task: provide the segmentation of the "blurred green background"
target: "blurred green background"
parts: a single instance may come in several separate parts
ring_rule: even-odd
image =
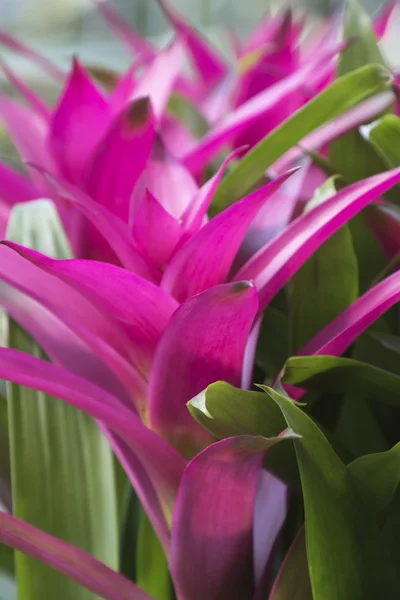
[[[67,62],[74,51],[81,54],[85,60],[94,60],[103,62],[109,66],[127,66],[129,59],[127,53],[99,16],[92,0],[0,0],[1,28],[20,36],[45,52],[49,52],[60,64]],[[169,0],[174,5],[203,31],[207,32],[216,43],[223,46],[225,37],[220,35],[222,29],[235,28],[242,37],[256,24],[272,4],[275,9],[291,5],[298,10],[306,11],[315,18],[341,7],[342,0],[181,0]],[[168,26],[155,0],[113,0],[113,4],[139,31],[162,44],[168,35]],[[363,4],[371,14],[377,13],[382,5],[382,0],[364,0]],[[30,66],[31,77],[36,74]],[[13,59],[19,66],[19,59]]]

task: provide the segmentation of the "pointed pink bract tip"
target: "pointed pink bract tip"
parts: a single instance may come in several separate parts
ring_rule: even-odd
[[[127,110],[125,116],[125,121],[127,125],[129,130],[133,130],[143,125],[147,124],[151,116],[151,102],[149,97],[145,96],[134,101],[131,105]]]
[[[72,71],[77,73],[81,72],[82,67],[76,54],[75,53],[72,57]]]

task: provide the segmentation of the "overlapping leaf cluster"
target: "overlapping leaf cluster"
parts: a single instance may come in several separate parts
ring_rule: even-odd
[[[0,96],[0,117],[21,159],[21,170],[0,162],[0,304],[4,310],[5,343],[0,350],[0,377],[8,382],[1,417],[2,440],[0,541],[20,552],[4,555],[4,567],[14,573],[20,600],[63,599],[250,600],[337,600],[400,597],[399,555],[400,525],[399,467],[400,333],[397,303],[400,299],[400,118],[398,74],[382,55],[381,44],[396,6],[391,2],[373,23],[355,2],[305,37],[306,22],[287,12],[268,16],[244,42],[230,35],[232,57],[223,57],[178,13],[162,0],[158,1],[175,33],[169,46],[160,50],[131,30],[109,4],[98,2],[98,9],[133,54],[133,65],[122,75],[74,60],[69,74],[4,33],[0,41],[38,64],[62,86],[57,104],[51,107],[4,64],[4,70],[20,97]]]

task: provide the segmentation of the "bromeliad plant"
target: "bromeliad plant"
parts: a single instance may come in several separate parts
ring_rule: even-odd
[[[8,347],[0,348],[0,377],[8,381],[12,508],[0,514],[0,540],[78,582],[76,587],[17,553],[16,576],[21,600],[34,600],[50,595],[59,598],[190,600],[231,598],[280,600],[397,598],[400,588],[397,571],[399,539],[398,322],[396,304],[400,298],[398,219],[400,157],[398,150],[397,84],[378,48],[393,6],[372,26],[357,4],[349,4],[344,23],[333,21],[304,47],[299,42],[303,25],[288,13],[268,18],[244,45],[234,42],[237,59],[233,68],[163,1],[162,7],[177,33],[172,45],[160,52],[133,32],[107,4],[99,3],[101,12],[137,54],[133,68],[116,79],[104,70],[84,68],[76,59],[67,80],[48,62],[4,35],[2,40],[35,60],[64,81],[58,105],[52,110],[4,66],[27,104],[0,97],[0,115],[28,167],[28,178],[2,164],[0,180],[4,240],[0,246],[0,302],[10,318]],[[208,131],[197,139],[177,113],[177,99]],[[119,503],[123,486],[128,490],[128,511],[124,518]],[[190,76],[182,68],[185,51],[195,66]],[[121,536],[117,535],[116,512],[124,524]],[[94,75],[110,90],[101,91],[94,82]],[[227,147],[232,152],[224,161],[218,154]],[[263,382],[260,392],[252,389],[253,381]],[[110,446],[122,469],[113,464]]]

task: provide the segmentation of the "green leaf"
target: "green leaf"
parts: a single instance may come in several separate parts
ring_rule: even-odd
[[[397,566],[389,550],[368,503],[364,499],[352,476],[315,423],[292,401],[269,388],[262,387],[268,395],[279,406],[289,427],[300,436],[293,441],[295,447],[301,478],[304,499],[307,554],[313,597],[325,600],[375,600],[379,598],[395,598],[398,593],[400,583]]]
[[[283,375],[283,382],[311,390],[318,390],[320,394],[318,399],[329,403],[333,393],[341,393],[343,397],[341,410],[335,430],[335,438],[343,445],[353,458],[369,453],[385,451],[389,447],[370,404],[371,400],[396,406],[400,406],[400,378],[386,371],[356,360],[326,356],[301,356],[289,359]]]
[[[329,158],[343,179],[351,183],[361,180],[365,178],[388,170],[388,164],[381,157],[369,140],[365,139],[358,130],[352,130],[334,141],[330,146],[330,153]],[[397,191],[389,191],[385,195],[394,202],[396,199]]]
[[[361,336],[357,342],[355,348],[355,359],[366,362],[400,376],[400,336],[390,334],[380,331],[370,331]]]
[[[258,340],[256,356],[256,363],[272,378],[276,376],[279,372],[289,356],[289,324],[288,317],[281,310],[270,305],[264,313]]]
[[[260,392],[250,392],[239,389],[225,382],[217,382],[208,386],[206,390],[191,400],[188,404],[189,411],[196,420],[215,437],[222,439],[239,435],[261,435],[265,437],[275,437],[287,427],[279,409],[272,403],[265,400]]]
[[[307,561],[304,526],[299,531],[292,544],[277,575],[269,600],[313,600]]]
[[[200,138],[206,134],[209,129],[209,126],[207,122],[193,104],[193,103],[179,93],[173,93],[168,104],[168,111],[174,116],[184,123],[196,138]]]
[[[295,353],[321,329],[352,304],[358,298],[358,265],[349,228],[346,224],[332,236],[314,253],[294,276],[290,286],[290,303],[291,353]],[[306,206],[306,211],[336,194],[333,178],[327,180],[323,186],[317,190],[315,196]]]
[[[340,78],[280,125],[248,152],[233,171],[226,176],[216,193],[213,202],[213,210],[219,212],[243,196],[261,180],[266,170],[282,155],[310,132],[368,98],[388,89],[391,81],[388,71],[379,65],[369,65]]]
[[[136,582],[137,543],[139,532],[139,526],[142,509],[136,494],[127,478],[125,484],[125,490],[123,504],[121,512],[121,522],[120,567],[119,571],[133,582]]]
[[[347,49],[339,56],[338,77],[347,77],[355,70],[372,63],[386,66],[373,31],[372,25],[369,17],[365,11],[355,0],[347,1],[344,22],[344,40],[354,40]],[[340,174],[351,183],[384,171],[388,168],[386,163],[371,143],[362,136],[358,128],[342,136],[330,145],[330,158]],[[381,270],[386,261],[382,249],[366,224],[363,213],[352,220],[350,226],[355,250],[359,265],[360,293],[366,292],[374,278]],[[395,201],[397,190],[391,190],[388,196]]]
[[[400,165],[400,119],[397,115],[386,115],[373,125],[369,131],[369,138],[371,142],[390,168],[394,168]]]
[[[7,510],[11,510],[11,493],[10,470],[10,457],[9,446],[8,423],[8,413],[6,395],[0,394],[0,502]],[[0,569],[4,566],[0,557]]]
[[[323,171],[327,177],[335,177],[338,181],[337,185],[339,188],[339,183],[341,187],[342,187],[348,184],[343,177],[339,173],[339,171],[336,167],[332,162],[317,151],[310,151],[305,150],[304,153],[306,155],[311,159],[313,163]]]
[[[85,414],[58,400],[24,387],[10,384],[8,388],[12,485],[14,514],[40,528],[89,552],[113,568],[118,568],[117,511],[115,494],[113,456],[109,445],[92,419]],[[59,258],[71,257],[69,245],[53,203],[47,199],[14,206],[11,216],[7,237]],[[22,554],[16,553],[16,568],[19,600],[42,600],[47,597],[62,600],[92,600],[94,595],[46,566]],[[9,346],[46,358],[40,348],[20,327],[10,321],[9,332]]]
[[[399,551],[400,529],[400,485],[398,485],[393,498],[385,514],[385,519],[383,527],[383,531],[385,538],[390,545],[393,555],[397,557],[397,562],[399,562]]]
[[[341,180],[339,175],[332,175],[318,188],[314,192],[313,197],[309,200],[304,208],[304,213],[308,212],[317,206],[321,204],[333,196],[337,193],[336,185],[335,184],[337,180]]]
[[[349,47],[342,52],[339,59],[338,76],[344,75],[368,64],[379,64],[386,66],[385,62],[379,48],[377,39],[374,33],[371,21],[367,13],[361,5],[355,0],[347,0],[344,18],[344,39],[352,41]]]
[[[11,485],[9,436],[8,411],[6,396],[6,387],[4,383],[4,395],[0,392],[0,509],[9,512],[12,510]],[[14,550],[8,546],[1,544],[0,547],[0,598],[2,598],[2,589],[9,589],[12,581],[15,568],[14,561]],[[2,319],[0,314],[0,327],[5,326],[5,320]],[[9,595],[4,591],[4,598],[8,599]]]
[[[267,438],[278,436],[287,426],[278,408],[259,392],[251,392],[238,389],[224,382],[217,382],[207,387],[207,389],[189,402],[188,407],[193,417],[206,429],[219,440],[237,435],[261,435]],[[294,489],[299,489],[299,480],[297,467],[292,444],[288,442],[284,444],[278,444],[267,453],[265,466],[274,474]]]
[[[387,259],[383,250],[377,239],[367,224],[364,211],[351,220],[349,225],[353,241],[353,245],[357,259],[359,272],[359,293],[361,294],[367,291],[372,285],[372,283],[387,264]],[[386,320],[381,318],[380,321]]]
[[[357,360],[331,356],[300,356],[289,358],[282,379],[284,383],[298,386],[310,390],[316,390],[330,392],[345,392],[360,395],[366,400],[372,400],[393,406],[400,407],[400,377],[392,373]]]
[[[137,549],[136,576],[136,583],[155,600],[174,600],[174,593],[172,583],[169,573],[167,559],[153,528],[146,514],[142,511],[139,529],[139,533]]]
[[[385,452],[367,455],[359,458],[355,461],[348,465],[348,469],[355,479],[360,487],[364,500],[369,502],[371,507],[377,516],[379,523],[383,525],[387,511],[394,498],[397,488],[400,483],[400,442],[392,448]]]
[[[356,393],[346,392],[343,397],[341,410],[335,432],[335,438],[339,440],[351,455],[355,459],[363,455],[378,452],[382,452],[387,450],[389,445],[380,426],[370,402],[366,401],[360,392]]]

